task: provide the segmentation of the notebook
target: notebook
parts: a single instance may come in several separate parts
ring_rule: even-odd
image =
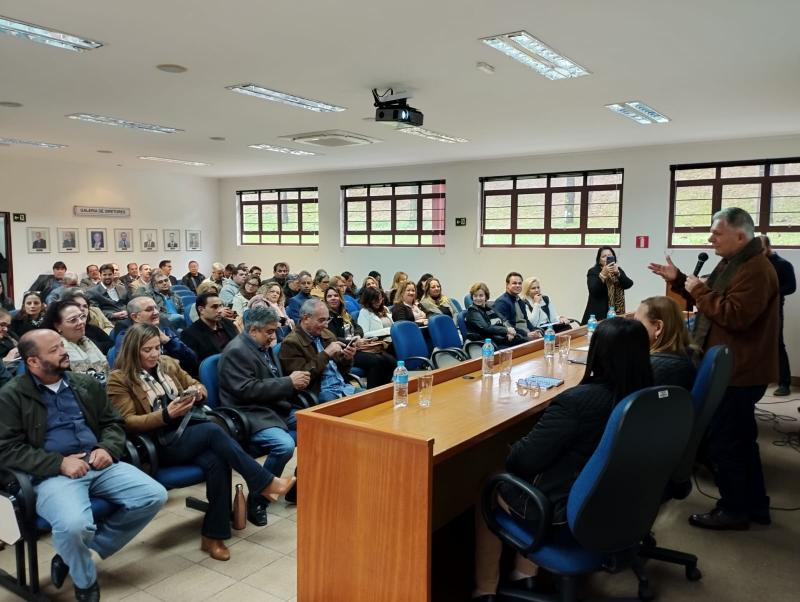
[[[536,385],[543,390],[549,389],[563,384],[564,380],[559,378],[533,375],[519,380],[517,384],[524,387],[529,388]]]

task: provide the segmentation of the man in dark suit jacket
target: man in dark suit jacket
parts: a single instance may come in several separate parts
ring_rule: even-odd
[[[219,366],[219,392],[222,405],[237,408],[245,413],[251,424],[251,445],[269,453],[264,467],[273,474],[281,475],[287,463],[294,453],[296,434],[296,421],[293,401],[296,391],[304,390],[311,380],[308,371],[295,371],[285,377],[270,345],[276,340],[276,332],[279,326],[279,316],[272,308],[256,307],[245,312],[245,330],[226,346],[221,355]],[[259,496],[250,495],[248,499],[248,513],[251,521],[258,525],[267,523],[267,501]]]
[[[64,276],[68,267],[61,261],[56,261],[52,267],[52,274],[40,274],[28,290],[33,291],[39,291],[42,299],[46,299],[49,294],[53,289],[63,285]]]
[[[190,261],[188,265],[189,271],[181,278],[181,283],[189,288],[192,292],[196,294],[196,287],[206,278],[203,274],[199,272],[199,264],[195,261]]]
[[[506,277],[506,292],[496,299],[492,307],[494,311],[512,325],[520,336],[530,340],[542,338],[542,332],[531,323],[528,317],[527,306],[520,297],[523,281],[521,274],[511,271]]]
[[[203,293],[196,298],[195,305],[199,319],[181,333],[181,340],[197,354],[199,362],[212,355],[219,354],[238,334],[236,327],[231,320],[224,318],[224,306],[216,293]]]
[[[126,306],[129,299],[126,287],[120,284],[114,284],[114,268],[113,264],[107,263],[102,265],[100,269],[101,277],[101,282],[93,288],[88,291],[91,303],[99,307],[106,317],[113,322],[119,320],[123,320],[128,317]]]

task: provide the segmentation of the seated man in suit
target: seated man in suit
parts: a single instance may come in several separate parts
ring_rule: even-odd
[[[86,272],[87,276],[81,280],[79,285],[82,289],[87,290],[96,286],[101,283],[101,279],[99,267],[95,264],[90,264],[86,266]]]
[[[101,282],[93,288],[89,290],[89,301],[100,309],[107,318],[113,322],[127,318],[126,305],[129,299],[127,290],[124,285],[114,283],[114,265],[110,263],[105,263],[100,268]]]
[[[171,260],[166,259],[162,259],[158,265],[158,269],[162,271],[169,279],[172,286],[178,284],[178,281],[176,277],[171,275],[172,267]]]
[[[199,318],[182,332],[181,339],[197,354],[199,363],[210,355],[218,354],[239,334],[236,327],[232,321],[224,317],[224,307],[217,293],[203,293],[196,298],[195,305]]]
[[[317,298],[309,298],[300,308],[300,320],[298,326],[283,340],[279,356],[284,372],[309,371],[311,381],[308,388],[317,395],[320,402],[331,401],[363,390],[348,383],[345,377],[349,372],[356,349],[356,345],[344,346],[327,327],[330,320],[328,308],[322,300]]]
[[[523,277],[517,272],[510,272],[506,277],[506,292],[496,299],[493,306],[494,311],[512,325],[520,336],[529,340],[540,339],[543,335],[541,330],[533,326],[528,315],[528,307],[524,300],[520,298],[523,284]]]
[[[189,288],[193,293],[197,294],[197,286],[206,278],[203,274],[199,272],[199,264],[195,261],[190,261],[188,264],[188,272],[181,278],[181,283]]]
[[[294,414],[293,399],[295,392],[303,390],[310,384],[310,374],[306,371],[295,371],[285,376],[271,347],[276,339],[276,332],[279,326],[279,316],[273,309],[257,305],[244,313],[244,331],[226,346],[221,355],[219,366],[219,394],[222,405],[239,408],[246,414],[251,424],[251,444],[259,449],[269,450],[264,466],[268,471],[277,476],[281,476],[286,464],[293,455],[296,437],[296,419]],[[266,525],[268,500],[257,495],[248,497],[248,519],[256,525]]]
[[[69,572],[72,576],[76,599],[80,601],[101,600],[92,549],[105,559],[123,547],[152,519],[168,498],[164,487],[130,464],[119,461],[124,449],[125,436],[120,416],[113,408],[100,384],[90,376],[69,371],[70,361],[59,333],[44,328],[24,334],[19,343],[20,354],[28,373],[17,377],[0,390],[0,465],[26,472],[35,478],[36,512],[52,525],[52,543],[57,553],[53,560],[51,573],[56,587],[60,587]],[[118,506],[117,510],[101,523],[95,525],[89,501],[90,496],[103,498]]]

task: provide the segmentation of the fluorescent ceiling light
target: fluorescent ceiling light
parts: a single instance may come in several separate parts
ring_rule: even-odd
[[[167,163],[174,164],[196,167],[205,166],[209,166],[210,164],[201,162],[189,161],[168,158],[149,156],[140,156],[139,159],[143,160],[147,160]]]
[[[319,153],[317,153],[285,147],[266,144],[254,144],[249,146],[249,148],[259,150],[265,150],[280,153],[298,156],[315,156]]]
[[[347,108],[329,104],[319,101],[305,98],[265,88],[256,84],[248,83],[229,86],[226,89],[242,94],[256,97],[262,99],[281,103],[317,112],[338,112],[345,111]]]
[[[11,19],[7,17],[0,16],[0,33],[10,35],[62,49],[79,52],[95,49],[101,47],[102,43],[28,23]]]
[[[563,56],[530,34],[524,31],[520,31],[481,39],[482,42],[531,68],[539,74],[551,80],[555,80],[580,77],[589,75],[589,71],[573,61]]]
[[[68,118],[93,123],[108,125],[140,130],[157,133],[175,133],[185,131],[180,129],[151,124],[135,122],[100,115],[81,113],[67,115]]]
[[[469,142],[469,140],[436,132],[421,127],[411,126],[409,127],[401,127],[397,128],[397,131],[435,141],[447,143],[464,143]]]
[[[0,138],[0,145],[6,145],[17,144],[34,146],[42,148],[55,149],[66,148],[67,145],[28,140],[12,138]]]
[[[622,103],[615,103],[605,106],[610,110],[630,119],[640,124],[645,125],[656,123],[666,123],[671,122],[669,118],[644,103],[640,101],[629,101]]]

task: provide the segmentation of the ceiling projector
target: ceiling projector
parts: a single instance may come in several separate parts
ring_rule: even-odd
[[[372,92],[376,109],[375,118],[375,122],[394,122],[411,126],[422,126],[424,117],[423,113],[415,108],[408,105],[407,101],[410,97],[409,93],[401,92],[395,93],[393,89],[389,88],[383,95],[379,95],[377,89],[373,89]]]

